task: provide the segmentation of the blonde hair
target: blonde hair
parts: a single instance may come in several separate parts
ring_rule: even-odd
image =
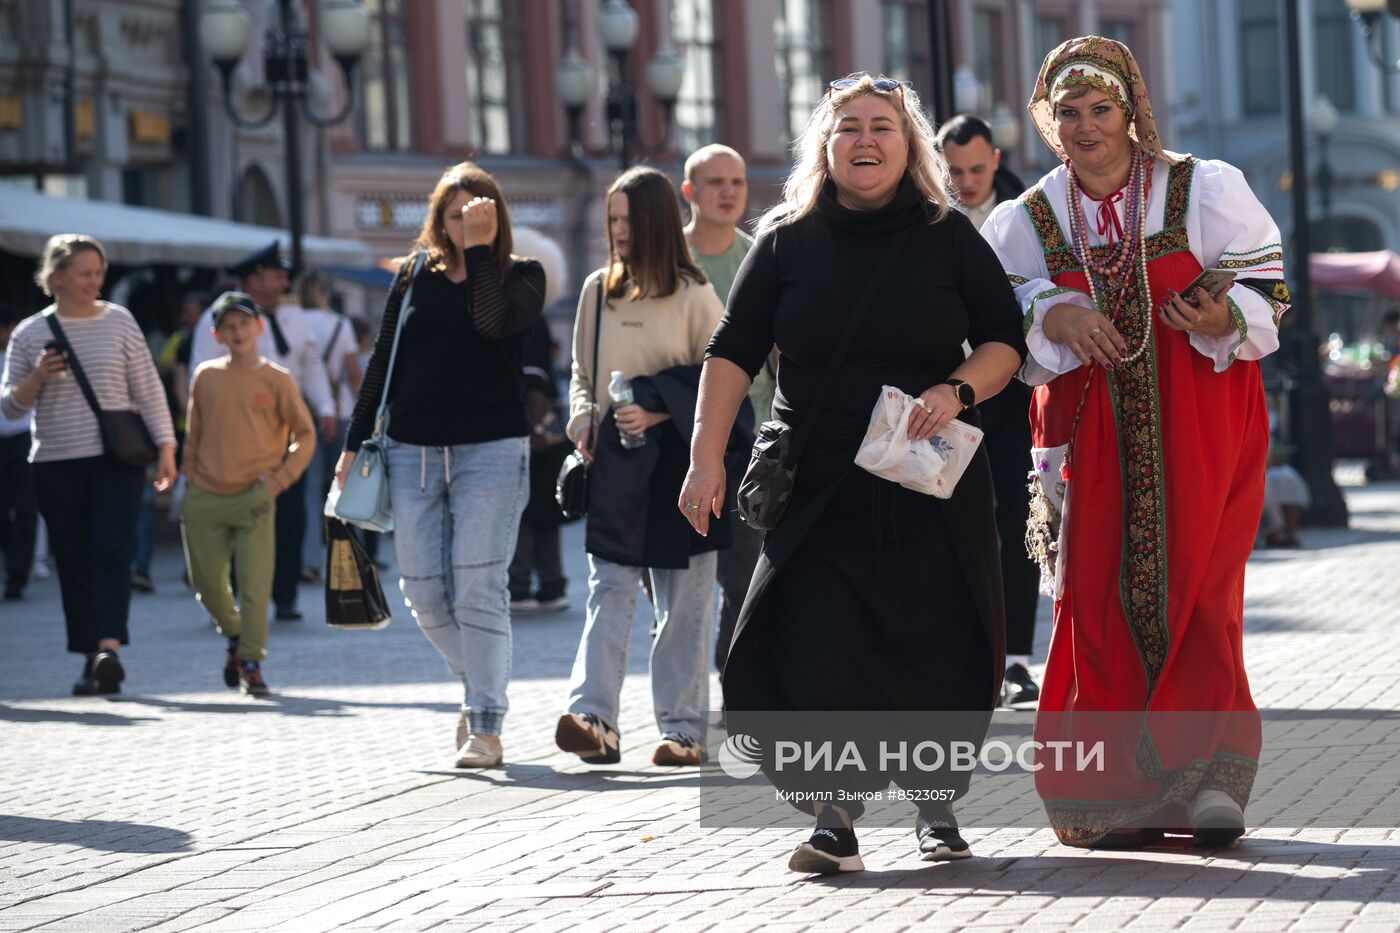
[[[795,222],[815,209],[822,188],[830,177],[826,151],[836,123],[835,114],[848,103],[860,96],[871,95],[884,100],[899,114],[908,144],[908,172],[915,186],[932,208],[934,222],[942,220],[951,208],[947,164],[936,148],[934,130],[922,110],[917,92],[905,84],[897,91],[884,91],[874,86],[874,78],[865,72],[849,76],[858,82],[848,88],[830,92],[814,109],[794,146],[794,166],[784,184],[782,201],[760,219],[754,235],[761,235],[774,228]]]
[[[97,239],[79,234],[58,234],[49,238],[42,252],[39,267],[34,276],[35,283],[48,297],[52,297],[50,282],[53,275],[69,266],[77,254],[87,251],[95,252],[101,261],[105,273],[107,262],[104,249]]]
[[[684,162],[683,171],[683,177],[685,181],[694,184],[695,172],[699,167],[715,157],[726,156],[731,157],[739,161],[741,165],[746,165],[745,161],[741,154],[731,147],[718,143],[712,143],[701,147],[690,154]]]

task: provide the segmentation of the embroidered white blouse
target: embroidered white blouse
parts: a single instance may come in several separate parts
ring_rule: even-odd
[[[1216,372],[1225,370],[1235,359],[1258,360],[1278,349],[1277,318],[1287,306],[1242,283],[1241,279],[1283,282],[1282,249],[1279,230],[1238,169],[1222,161],[1200,160],[1195,162],[1185,225],[1190,251],[1204,269],[1224,265],[1238,275],[1226,295],[1246,324],[1219,338],[1190,333],[1190,345],[1213,361]],[[1041,241],[1021,200],[1000,203],[981,230],[1006,268],[1028,321],[1027,342],[1029,352],[1021,377],[1031,385],[1043,384],[1082,365],[1069,348],[1048,340],[1041,328],[1045,314],[1052,306],[1064,303],[1094,308],[1090,295],[1056,285],[1050,278]],[[1093,201],[1084,195],[1082,205],[1091,247],[1115,241],[1124,221],[1122,200]],[[1144,235],[1149,236],[1163,229],[1170,164],[1155,160]],[[1042,188],[1067,239],[1070,229],[1066,196],[1069,173],[1061,165],[1042,178],[1037,186]]]

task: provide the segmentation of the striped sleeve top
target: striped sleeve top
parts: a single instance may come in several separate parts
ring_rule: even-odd
[[[139,411],[156,445],[175,444],[175,436],[164,390],[139,326],[127,309],[109,302],[100,302],[101,312],[92,318],[61,318],[59,322],[103,409]],[[34,420],[30,460],[36,463],[98,456],[104,453],[96,418],[69,370],[49,377],[40,390],[33,408]],[[36,314],[18,324],[11,337],[0,387],[0,411],[8,418],[20,418],[27,410],[14,398],[14,389],[29,376],[44,347],[54,337],[42,314]]]

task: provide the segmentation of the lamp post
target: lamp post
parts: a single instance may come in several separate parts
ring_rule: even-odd
[[[598,14],[599,29],[603,45],[613,62],[606,99],[606,115],[609,127],[610,147],[617,149],[623,171],[632,165],[637,151],[643,147],[638,134],[636,90],[630,79],[627,62],[638,35],[638,14],[626,0],[606,0]],[[571,45],[555,76],[556,89],[569,117],[571,142],[575,149],[581,146],[581,115],[594,90],[593,68],[578,55],[577,48]],[[664,110],[663,136],[658,148],[665,145],[670,135],[676,101],[684,78],[685,68],[684,58],[666,41],[649,62],[646,69],[648,90]]]
[[[954,73],[952,98],[954,106],[958,113],[977,114],[981,109],[983,93],[983,85],[972,70],[966,66],[960,66]]]
[[[1022,136],[1022,124],[1004,103],[998,103],[994,109],[988,120],[996,146],[1002,151],[1002,163],[1008,163],[1008,157],[1017,152]]]
[[[1366,42],[1368,53],[1374,65],[1384,73],[1400,73],[1400,61],[1388,61],[1382,55],[1380,30],[1383,11],[1388,12],[1391,17],[1400,17],[1400,0],[1345,0],[1350,9],[1352,18],[1359,24]]]
[[[1299,14],[1299,0],[1284,0],[1285,22],[1285,59],[1287,63],[1288,116],[1294,228],[1292,315],[1296,365],[1289,393],[1289,434],[1294,443],[1293,464],[1305,478],[1312,496],[1312,505],[1306,515],[1309,524],[1346,527],[1348,519],[1346,503],[1333,478],[1329,392],[1322,379],[1318,340],[1313,323],[1310,266],[1311,249],[1307,191],[1306,130],[1303,116]]]
[[[1310,118],[1311,129],[1318,139],[1319,161],[1316,179],[1322,206],[1324,229],[1322,240],[1322,251],[1327,253],[1333,246],[1332,200],[1334,178],[1328,156],[1328,146],[1339,125],[1339,114],[1326,95],[1318,97],[1314,104]]]
[[[339,112],[328,116],[317,115],[310,107],[309,45],[307,34],[297,23],[292,0],[278,0],[279,22],[267,31],[264,48],[265,71],[272,98],[266,113],[248,120],[237,112],[232,97],[232,72],[245,52],[251,32],[251,20],[242,5],[234,0],[208,0],[198,28],[202,42],[221,74],[224,109],[234,124],[247,130],[267,126],[281,111],[283,117],[288,213],[293,273],[302,270],[303,215],[299,121],[304,118],[315,126],[328,127],[343,121],[355,107],[354,71],[370,40],[370,17],[360,0],[324,0],[319,24],[321,33],[344,75],[347,91],[345,103]]]

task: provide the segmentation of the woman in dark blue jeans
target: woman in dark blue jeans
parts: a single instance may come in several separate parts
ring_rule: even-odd
[[[118,693],[125,674],[117,650],[128,642],[130,575],[144,471],[105,456],[96,417],[67,366],[67,353],[77,358],[103,410],[138,410],[159,450],[156,489],[167,489],[175,478],[175,436],[163,388],[139,326],[126,308],[98,299],[106,273],[105,254],[98,240],[75,234],[62,234],[47,241],[35,281],[55,301],[44,313],[28,318],[15,329],[0,384],[0,411],[12,419],[34,410],[33,440],[30,454],[39,509],[46,521],[61,588],[69,651],[85,655],[82,675],[72,688],[75,695]],[[44,315],[54,314],[68,343],[61,347]]]

